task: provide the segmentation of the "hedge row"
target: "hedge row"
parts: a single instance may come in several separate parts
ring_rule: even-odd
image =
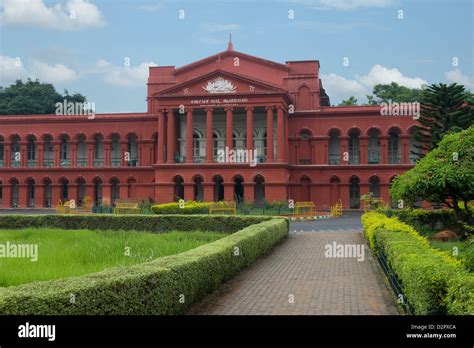
[[[212,203],[208,202],[203,202],[187,201],[181,205],[177,202],[161,204],[152,206],[151,209],[155,214],[209,214],[209,209]]]
[[[401,283],[405,298],[416,315],[439,314],[474,314],[474,274],[467,272],[460,261],[445,252],[432,248],[427,240],[418,234],[416,230],[395,218],[391,218],[377,212],[372,212],[362,215],[362,221],[365,235],[369,242],[369,245],[375,254],[382,254],[386,256],[387,262],[394,272]]]
[[[87,214],[79,214],[77,215],[0,215],[0,229],[15,229],[31,227],[46,227],[66,229],[115,230],[129,230],[159,232],[165,232],[173,230],[188,231],[195,230],[232,233],[254,224],[271,219],[270,217],[258,216],[251,217],[195,215],[191,216],[173,215],[164,216],[146,215],[109,215]]]
[[[0,289],[0,314],[15,315],[114,315],[121,314],[132,315],[160,315],[183,314],[191,304],[214,289],[222,282],[231,278],[236,272],[249,265],[262,255],[266,253],[287,236],[289,228],[287,219],[277,218],[252,225],[219,240],[176,255],[167,256],[153,261],[133,266],[112,268],[90,275],[34,283],[13,287]]]
[[[456,231],[463,231],[469,233],[474,233],[474,226],[467,226],[460,224],[453,210],[451,209],[428,210],[418,209],[405,209],[403,210],[380,210],[386,215],[390,217],[394,216],[413,227],[418,231],[424,235],[429,235],[435,231],[438,231],[444,229],[450,229]]]

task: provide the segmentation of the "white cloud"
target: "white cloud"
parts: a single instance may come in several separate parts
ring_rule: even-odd
[[[381,8],[391,6],[397,4],[399,0],[294,0],[291,2],[299,3],[313,8],[320,9],[350,10],[360,8]]]
[[[394,81],[400,85],[412,88],[419,88],[428,82],[423,79],[418,77],[408,77],[403,75],[398,69],[394,68],[392,69],[376,64],[370,70],[367,75],[356,75],[354,79],[350,79],[331,73],[326,75],[322,73],[321,77],[323,86],[333,102],[336,104],[338,100],[346,99],[352,96],[365,99],[365,96],[371,94],[375,85],[378,84],[389,84]]]
[[[131,87],[142,86],[146,84],[149,72],[149,66],[158,66],[153,62],[143,62],[136,66],[117,66],[110,63],[103,59],[99,59],[92,70],[95,73],[104,74],[104,81],[109,84],[126,87]]]
[[[91,27],[99,27],[105,24],[98,7],[87,0],[69,0],[64,6],[59,3],[50,6],[46,6],[43,0],[0,0],[0,21],[6,25],[10,24],[23,25],[46,28],[64,31],[73,31]]]
[[[405,86],[411,88],[420,88],[423,84],[427,84],[426,80],[418,77],[413,78],[404,76],[398,69],[394,68],[391,69],[377,64],[372,67],[372,68],[367,75],[359,77],[359,81],[366,86],[372,87],[377,84],[389,84],[394,81],[400,85]]]
[[[355,80],[351,80],[335,74],[331,73],[327,75],[321,75],[322,82],[323,86],[330,97],[335,96],[339,96],[345,98],[351,96],[360,97],[364,97],[368,94],[368,90],[359,82]]]
[[[453,83],[457,83],[463,85],[467,88],[470,89],[474,89],[474,77],[466,75],[464,75],[460,69],[456,67],[456,69],[444,73],[446,80]]]
[[[62,64],[56,64],[52,66],[40,61],[34,61],[31,66],[31,69],[34,73],[39,79],[41,81],[53,83],[59,83],[72,81],[77,79],[77,75],[75,71]]]
[[[33,61],[27,68],[19,58],[6,56],[0,56],[0,83],[4,85],[12,83],[17,79],[24,79],[29,78],[34,79],[38,78],[41,82],[56,83],[66,82],[76,80],[78,77],[77,73],[72,69],[62,64],[49,65],[46,63],[39,61]]]

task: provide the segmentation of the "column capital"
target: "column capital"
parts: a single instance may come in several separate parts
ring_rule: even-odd
[[[162,108],[158,108],[160,109],[157,109],[157,113],[159,114],[163,114],[165,111],[166,110]]]
[[[265,109],[267,111],[275,109],[275,108],[274,104],[273,106],[266,106]]]
[[[254,107],[252,106],[247,106],[249,107],[245,107],[245,111],[253,111],[254,109]]]
[[[205,111],[208,112],[213,112],[213,108],[211,107],[205,107]]]
[[[227,106],[223,109],[227,112],[229,111],[233,111],[233,107]]]

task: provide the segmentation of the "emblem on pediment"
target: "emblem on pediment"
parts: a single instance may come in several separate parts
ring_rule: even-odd
[[[222,93],[236,93],[236,91],[237,87],[232,83],[228,80],[225,79],[221,77],[217,77],[217,78],[207,82],[208,83],[204,86],[202,88],[209,93],[213,94]]]

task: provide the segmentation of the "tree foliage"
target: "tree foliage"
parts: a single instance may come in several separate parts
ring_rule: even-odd
[[[344,100],[337,106],[353,106],[357,105],[357,100],[354,96],[350,96],[350,98],[346,100]]]
[[[56,109],[55,104],[58,102],[63,103],[63,101],[78,103],[86,103],[86,98],[78,92],[70,96],[66,89],[63,96],[57,92],[52,84],[46,83],[42,83],[38,80],[33,81],[29,78],[25,83],[21,80],[16,80],[16,82],[8,87],[0,89],[0,114],[7,115],[34,114],[54,114]]]
[[[366,103],[369,105],[378,105],[383,102],[413,102],[420,101],[422,97],[423,93],[423,89],[410,88],[400,85],[395,82],[388,84],[378,84],[373,87],[373,91],[372,95],[367,95],[368,102]]]
[[[421,199],[434,203],[443,203],[454,210],[459,221],[473,225],[473,209],[469,207],[468,203],[474,200],[474,126],[466,130],[445,136],[438,146],[417,163],[415,167],[396,178],[390,190],[391,196],[398,200],[403,200],[406,205],[413,206],[416,200]]]
[[[444,136],[444,135],[466,129],[474,124],[474,110],[472,100],[472,94],[466,91],[464,87],[455,83],[448,85],[439,83],[428,86],[423,90],[423,96],[421,100],[421,112],[419,120],[419,124],[415,128],[415,140],[417,144],[417,153],[421,155],[435,148]]]

